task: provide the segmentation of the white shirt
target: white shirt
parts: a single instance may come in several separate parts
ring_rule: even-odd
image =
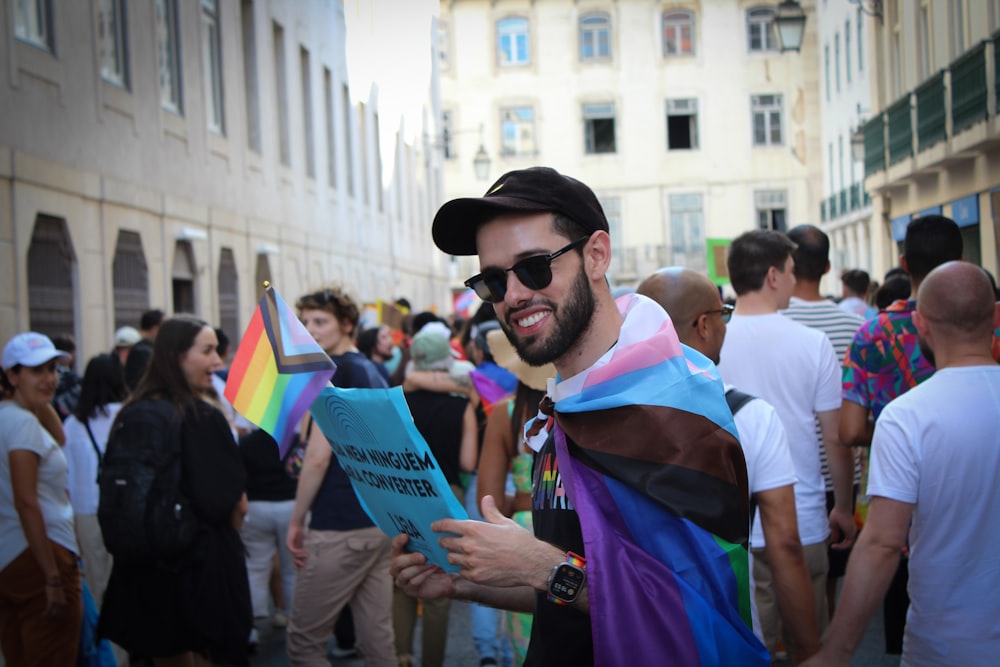
[[[815,413],[839,409],[841,401],[840,366],[828,337],[822,332],[801,325],[778,313],[751,316],[734,316],[729,323],[718,369],[724,381],[767,401],[775,410],[784,428],[797,481],[794,488],[801,544],[808,545],[824,542],[829,534],[825,489],[820,467],[819,445],[815,429]],[[750,537],[754,547],[765,545],[764,536],[757,521]]]
[[[906,623],[902,665],[996,665],[1000,651],[1000,366],[979,366],[938,370],[932,377],[888,404],[876,423],[871,454],[868,494],[915,505],[909,535],[910,554],[908,590],[911,600]]]
[[[98,466],[98,458],[84,424],[74,416],[69,416],[63,425],[67,443],[63,447],[67,463],[68,482],[67,486],[74,512],[81,515],[96,515],[99,503],[99,490],[97,482]],[[103,457],[113,420],[122,406],[119,402],[106,405],[107,415],[98,410],[97,415],[87,420],[98,449]]]
[[[33,414],[24,409],[13,400],[2,400],[0,404],[0,571],[8,565],[28,547],[14,501],[10,472],[9,453],[15,450],[31,451],[39,456],[37,493],[48,539],[78,554],[73,521],[73,512],[66,490],[66,460],[60,447]]]

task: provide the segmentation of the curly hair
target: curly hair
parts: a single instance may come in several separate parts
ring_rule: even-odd
[[[296,303],[296,309],[300,311],[305,310],[324,310],[332,314],[341,325],[350,324],[352,334],[356,333],[360,319],[360,311],[357,304],[342,288],[334,286],[330,288],[301,296]]]

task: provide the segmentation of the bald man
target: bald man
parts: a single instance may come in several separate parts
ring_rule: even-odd
[[[925,356],[936,365],[936,372],[926,381],[889,403],[876,423],[873,437],[868,492],[872,499],[867,522],[850,560],[840,602],[821,652],[808,665],[848,665],[874,609],[883,597],[895,570],[900,549],[909,544],[910,557],[908,589],[911,599],[903,643],[902,665],[994,665],[1000,652],[1000,560],[1000,368],[991,355],[992,331],[999,319],[989,279],[981,269],[965,262],[948,262],[931,271],[921,285],[913,318]]]
[[[760,510],[760,523],[766,537],[766,546],[761,550],[771,565],[773,572],[773,587],[755,587],[755,597],[766,597],[765,603],[774,606],[774,596],[789,639],[788,648],[794,658],[803,659],[818,650],[818,632],[810,580],[798,531],[793,485],[795,477],[784,429],[773,408],[762,399],[753,399],[736,410],[734,418],[746,460],[749,488],[752,500]],[[654,300],[665,309],[673,322],[680,341],[718,363],[732,307],[722,304],[717,288],[707,276],[683,267],[669,267],[652,274],[639,285],[637,292]],[[766,646],[769,640],[755,622],[755,631]],[[768,634],[778,634],[774,627]]]

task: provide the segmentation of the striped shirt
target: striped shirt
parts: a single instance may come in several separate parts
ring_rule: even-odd
[[[847,350],[863,320],[860,316],[847,312],[830,300],[808,301],[792,296],[788,310],[781,311],[783,315],[806,326],[823,331],[828,337],[833,345],[838,359],[842,365]],[[828,464],[826,451],[817,419],[816,430],[820,445],[821,468],[827,490],[832,492],[833,486]],[[860,462],[855,456],[855,484],[860,484]]]

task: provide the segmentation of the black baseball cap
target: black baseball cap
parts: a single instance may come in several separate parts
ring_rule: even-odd
[[[502,214],[514,212],[554,212],[570,218],[590,233],[600,230],[609,231],[609,226],[602,208],[594,192],[586,185],[549,167],[534,167],[526,169],[511,171],[500,177],[487,191],[483,197],[454,199],[444,204],[436,214],[432,227],[432,237],[437,247],[444,252],[453,255],[477,255],[476,233],[480,225]]]

